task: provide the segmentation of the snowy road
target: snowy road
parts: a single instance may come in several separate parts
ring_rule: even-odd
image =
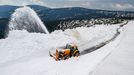
[[[116,38],[120,33],[119,29],[122,29],[120,28],[122,27],[118,28],[116,33],[113,37],[106,41],[102,42],[101,43],[89,48],[82,51],[81,52],[80,54],[82,55],[93,52],[94,51],[102,47],[111,42],[115,40]]]
[[[111,55],[107,58],[106,59],[92,74],[93,75],[134,75],[134,63],[133,65],[134,61],[134,57],[133,59],[134,55],[134,22],[131,22],[126,25],[128,26],[125,26],[125,35],[124,35],[122,40],[118,45],[113,51]]]
[[[94,51],[100,48],[113,41],[117,38],[120,33],[120,29],[122,29],[122,27],[128,24],[128,21],[125,22],[118,26],[120,26],[120,27],[116,29],[116,33],[113,37],[109,38],[109,40],[102,42],[101,43],[89,48],[82,51],[81,50],[81,55],[82,55],[93,52]]]

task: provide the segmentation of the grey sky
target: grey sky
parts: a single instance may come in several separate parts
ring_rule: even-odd
[[[33,4],[37,4],[53,8],[57,8],[70,7],[83,7],[93,9],[101,9],[116,10],[130,10],[134,11],[134,0],[0,0],[0,5],[24,5]]]

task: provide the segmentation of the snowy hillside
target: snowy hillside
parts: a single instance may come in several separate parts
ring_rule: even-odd
[[[110,56],[106,57],[108,58],[103,62],[101,64],[92,74],[93,75],[133,75],[134,73],[134,58],[133,60],[134,54],[134,22],[130,22],[127,26],[125,26],[123,38],[122,38],[120,43],[113,49],[113,51]]]
[[[81,27],[74,29],[70,29],[63,31],[56,31],[50,34],[32,33],[30,33],[24,30],[18,30],[10,31],[8,38],[0,40],[1,45],[0,46],[0,75],[58,75],[73,75],[77,74],[81,75],[85,75],[89,73],[89,71],[92,71],[95,66],[111,51],[107,50],[99,50],[92,53],[87,54],[79,57],[78,59],[72,58],[66,61],[61,61],[57,62],[52,58],[50,58],[48,54],[50,50],[51,51],[55,51],[56,48],[62,47],[66,45],[68,43],[76,43],[78,46],[80,51],[91,47],[100,43],[108,40],[112,37],[113,37],[116,32],[116,29],[119,28],[119,25],[108,25],[110,26],[102,25],[100,26],[98,25],[88,28],[86,27]],[[72,72],[72,70],[75,70],[75,72]],[[94,60],[94,59],[98,59],[99,60]],[[69,70],[69,72],[65,71],[68,70]],[[101,58],[100,56],[101,54]],[[82,72],[81,70],[82,68]]]

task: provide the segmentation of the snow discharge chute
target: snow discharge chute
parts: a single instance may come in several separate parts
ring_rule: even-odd
[[[25,6],[17,9],[16,9],[14,13],[12,14],[11,19],[9,23],[9,29],[12,30],[23,30],[24,29],[30,32],[39,32],[48,34],[49,33],[47,29],[43,23],[40,19],[35,11],[29,7]]]

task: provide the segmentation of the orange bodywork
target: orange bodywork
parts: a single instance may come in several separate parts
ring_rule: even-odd
[[[56,61],[69,59],[69,58],[73,56],[74,57],[78,57],[80,54],[76,45],[75,44],[73,45],[68,45],[67,44],[66,49],[63,49],[59,51],[58,50],[57,48],[56,51],[52,56],[50,52],[50,56],[54,58]]]
[[[62,55],[69,55],[70,53],[70,49],[67,49],[63,50],[64,54]]]
[[[70,49],[64,49],[63,51],[62,49],[63,55],[63,56],[71,54],[70,53]],[[53,58],[57,61],[58,61],[59,55],[58,49],[56,49],[56,53],[54,55],[55,57]]]

